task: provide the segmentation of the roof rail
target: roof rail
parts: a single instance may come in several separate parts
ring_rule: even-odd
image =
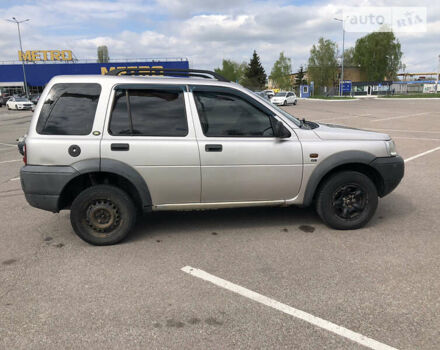
[[[119,68],[108,71],[106,75],[119,76],[122,72],[125,75],[146,75],[150,76],[155,75],[163,75],[180,76],[189,77],[187,76],[199,77],[219,80],[217,81],[229,82],[229,80],[217,73],[212,71],[206,70],[191,69],[157,68]]]

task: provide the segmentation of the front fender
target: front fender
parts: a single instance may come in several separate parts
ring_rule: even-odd
[[[372,154],[364,151],[341,151],[343,152],[336,153],[330,156],[318,164],[309,179],[307,183],[303,203],[304,206],[309,206],[312,202],[317,188],[324,176],[337,167],[346,164],[363,164],[368,165],[377,157]]]

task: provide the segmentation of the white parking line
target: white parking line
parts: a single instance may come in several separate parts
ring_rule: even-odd
[[[17,145],[10,144],[6,143],[0,143],[0,145],[2,145],[12,147],[17,147]]]
[[[367,114],[363,115],[354,115],[346,116],[336,117],[332,117],[330,118],[317,120],[317,122],[324,122],[334,120],[342,120],[346,119],[362,117],[367,117],[372,115],[370,114]]]
[[[434,148],[430,150],[424,152],[408,158],[404,160],[405,163],[418,158],[426,155],[436,151],[440,150],[440,146],[435,148]]]
[[[379,131],[397,132],[416,133],[440,133],[440,130],[427,131],[419,130],[411,130],[393,129],[375,128],[366,128],[366,130]]]
[[[6,163],[19,162],[23,160],[19,159],[18,160],[14,160],[0,161],[0,164]]]
[[[8,181],[15,181],[20,180],[20,177],[15,177],[17,178],[13,178]]]
[[[423,113],[413,114],[397,116],[394,117],[384,118],[372,120],[372,122],[376,122],[389,120],[400,119],[405,118],[418,116],[430,114],[432,112],[425,112]]]
[[[369,348],[377,350],[395,350],[397,349],[367,337],[343,327],[287,305],[238,285],[210,274],[202,270],[190,267],[191,266],[184,266],[181,270],[191,275],[209,282],[220,287],[228,290],[275,309],[290,315],[321,328]]]

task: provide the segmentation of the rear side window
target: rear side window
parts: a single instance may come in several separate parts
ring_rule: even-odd
[[[149,89],[118,89],[116,91],[109,128],[109,133],[115,136],[129,135],[136,136],[165,136],[182,137],[188,135],[188,129],[183,90],[178,88],[170,87],[171,88]]]
[[[101,90],[101,85],[93,83],[73,83],[69,84],[57,84],[52,87],[42,107],[36,129],[39,134],[52,135],[87,135],[91,133],[98,102]]]

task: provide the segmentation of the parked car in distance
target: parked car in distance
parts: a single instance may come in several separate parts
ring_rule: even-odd
[[[287,106],[285,105],[291,104],[296,105],[297,103],[297,98],[295,92],[290,92],[283,91],[276,93],[271,99],[272,104],[281,105]]]
[[[273,97],[275,94],[274,90],[269,89],[267,90],[262,91],[266,93],[266,94],[269,98],[269,99]]]
[[[6,103],[6,105],[9,110],[13,109],[18,110],[23,110],[32,109],[33,104],[31,101],[24,97],[11,97]]]
[[[38,103],[40,96],[39,94],[35,95],[31,95],[30,97],[30,100],[32,103],[36,105]]]
[[[53,212],[69,209],[72,227],[79,237],[92,244],[101,245],[113,244],[123,240],[134,226],[138,214],[154,211],[216,209],[256,206],[314,206],[324,223],[335,229],[353,230],[365,226],[377,210],[378,199],[394,190],[404,175],[404,161],[397,154],[393,140],[387,134],[300,120],[247,89],[211,71],[212,79],[200,79],[201,70],[188,70],[188,77],[140,77],[116,74],[132,70],[121,69],[112,71],[107,75],[78,75],[54,77],[47,85],[31,121],[27,135],[18,145],[26,165],[20,170],[21,184],[28,203],[34,207]]]
[[[266,93],[265,91],[259,91],[255,92],[255,94],[261,97],[270,102],[270,98]]]

